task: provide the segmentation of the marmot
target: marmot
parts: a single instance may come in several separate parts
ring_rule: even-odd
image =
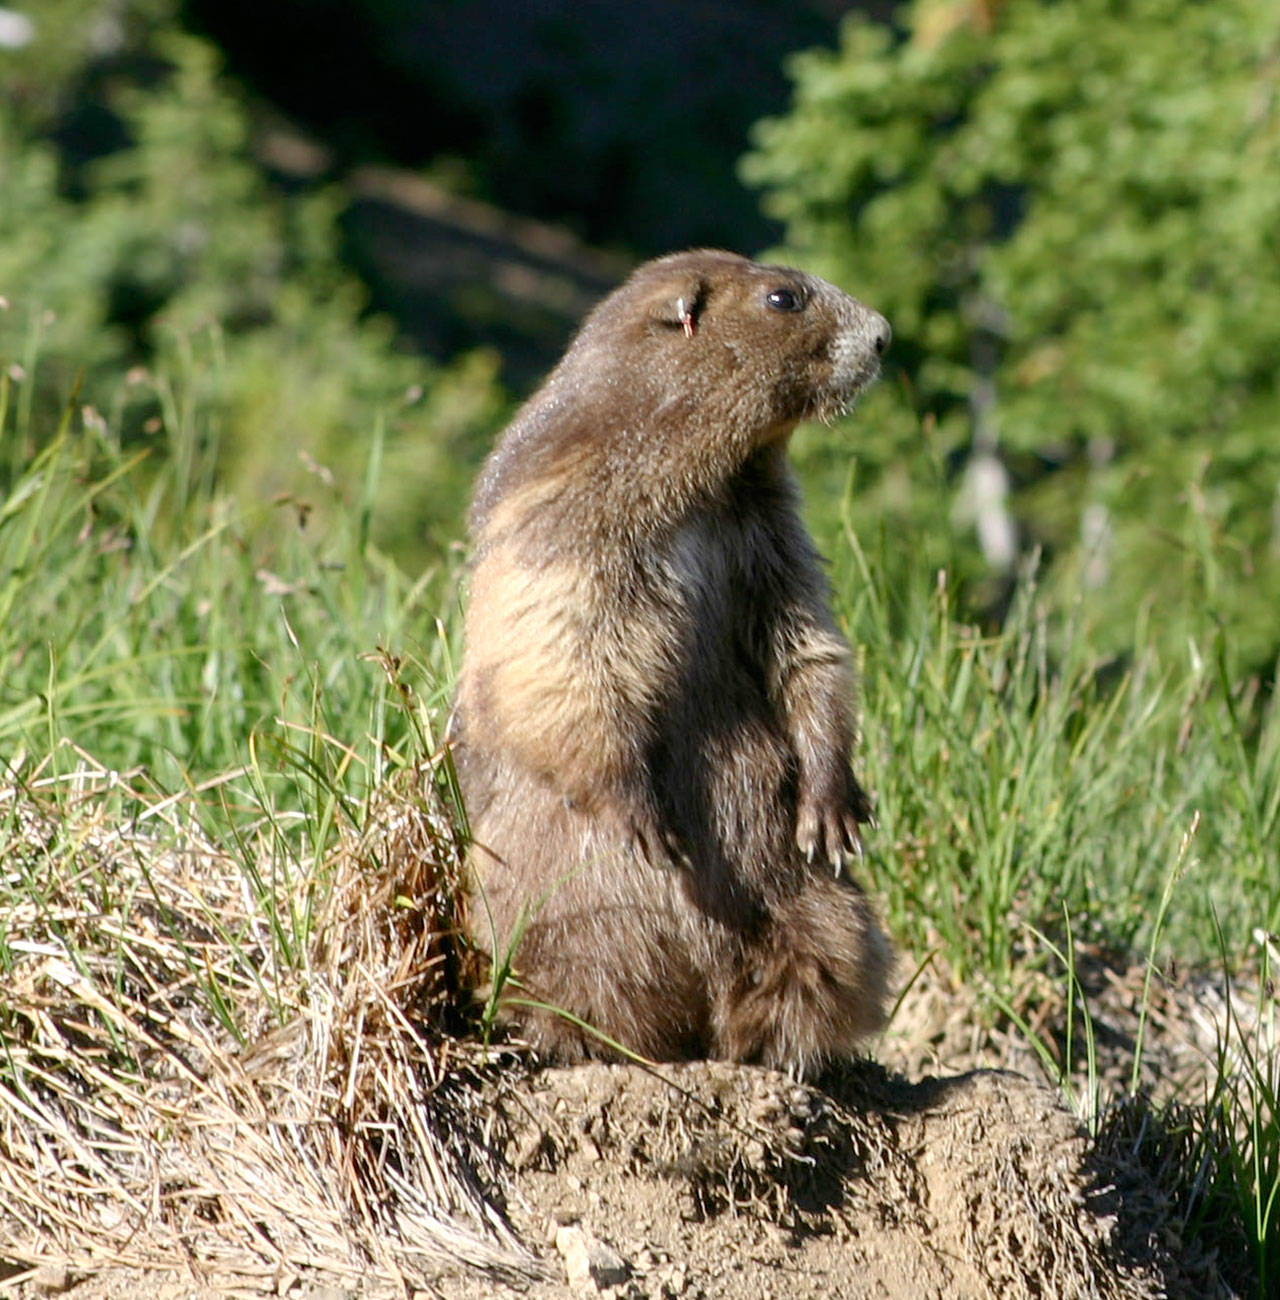
[[[476,944],[502,961],[514,941],[512,998],[542,1002],[570,1016],[514,1004],[506,1012],[535,1046],[558,1060],[614,1054],[611,1042],[652,1059],[721,1058],[807,1071],[882,1025],[891,953],[862,891],[843,872],[871,808],[851,769],[853,683],[849,647],[833,623],[821,561],[797,514],[797,491],[785,457],[789,436],[799,419],[835,416],[876,376],[891,330],[882,316],[815,276],[703,249],[650,261],[592,311],[560,363],[507,429],[480,474],[470,517],[474,554],[452,744],[473,843],[469,857],[476,892],[469,925]]]

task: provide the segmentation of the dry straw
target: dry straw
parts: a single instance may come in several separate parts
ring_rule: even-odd
[[[84,762],[69,779],[39,773],[0,785],[0,866],[7,896],[18,900],[0,922],[0,949],[10,963],[0,976],[0,1254],[15,1265],[170,1267],[184,1259],[197,1280],[215,1276],[280,1287],[302,1271],[420,1287],[445,1264],[462,1264],[517,1278],[536,1271],[502,1215],[498,1122],[481,1098],[481,1083],[502,1067],[491,1053],[449,1034],[464,953],[454,934],[458,844],[425,770],[407,771],[381,795],[362,835],[349,830],[317,874],[327,884],[304,959],[295,969],[275,969],[268,915],[300,904],[282,885],[264,896],[249,885],[239,863],[200,833],[191,798],[152,798],[127,779]]]

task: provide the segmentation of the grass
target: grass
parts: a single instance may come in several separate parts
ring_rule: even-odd
[[[910,935],[916,947],[942,947],[963,979],[981,978],[1004,990],[1028,951],[1024,922],[1061,937],[1064,907],[1081,933],[1125,949],[1144,950],[1158,914],[1169,949],[1192,961],[1217,956],[1219,926],[1231,953],[1240,956],[1254,927],[1274,929],[1280,916],[1280,702],[1256,681],[1234,684],[1224,666],[1223,635],[1216,633],[1208,655],[1191,650],[1184,665],[1164,663],[1138,633],[1128,661],[1101,660],[1091,652],[1087,619],[1082,610],[1055,611],[1037,598],[1034,569],[1024,576],[1009,614],[999,629],[980,630],[957,621],[943,582],[905,594],[886,589],[849,534],[853,562],[842,579],[851,635],[862,651],[865,745],[881,823],[871,862],[897,934]],[[1157,907],[1175,863],[1179,882],[1177,906]],[[1183,838],[1194,824],[1194,853]]]
[[[0,813],[0,979],[17,978],[33,942],[14,917],[44,917],[40,940],[71,970],[89,970],[88,951],[118,953],[116,985],[133,969],[117,919],[160,890],[141,875],[89,867],[67,878],[75,836],[90,834],[76,800],[89,770],[105,821],[161,825],[166,807],[181,807],[194,824],[167,823],[171,845],[189,833],[236,863],[246,900],[224,916],[211,904],[200,919],[230,957],[205,965],[200,942],[179,941],[172,976],[229,1036],[245,1043],[296,1013],[333,889],[333,846],[366,828],[382,791],[436,754],[454,671],[458,631],[455,565],[410,579],[368,542],[381,443],[372,417],[368,474],[348,493],[315,470],[315,499],[236,503],[218,494],[209,416],[156,379],[166,417],[150,444],[121,446],[108,419],[73,404],[44,423],[26,398],[36,356],[20,380],[0,375],[0,784],[38,793],[50,839],[39,854],[4,852],[32,829],[12,799]],[[1234,678],[1230,629],[1211,626],[1172,663],[1136,610],[1132,652],[1118,660],[1092,651],[1087,601],[1049,605],[1030,566],[1001,625],[979,629],[957,617],[944,572],[904,572],[900,559],[862,550],[851,503],[842,535],[828,540],[839,611],[862,658],[863,768],[877,796],[879,821],[864,868],[899,945],[979,993],[976,1013],[993,1023],[1019,1019],[1038,1042],[1027,1008],[1048,979],[1065,1014],[1068,1041],[1041,1042],[1047,1064],[1105,1128],[1080,949],[1136,954],[1152,980],[1173,963],[1215,965],[1262,981],[1258,1006],[1270,1008],[1270,939],[1280,924],[1280,711],[1274,683]],[[1248,1241],[1259,1296],[1280,1277],[1280,1141],[1269,1017],[1226,1021],[1210,1094],[1164,1104],[1185,1137],[1175,1162],[1188,1178],[1187,1228],[1212,1241],[1226,1220]],[[14,1022],[0,997],[1,1077],[14,1084]],[[447,765],[430,768],[447,806],[451,797]],[[1139,1054],[1151,988],[1142,988]]]
[[[452,602],[450,575],[440,569],[411,582],[367,544],[367,499],[348,500],[318,472],[315,492],[335,506],[336,526],[318,534],[307,526],[313,503],[294,500],[259,502],[243,511],[211,489],[212,453],[188,419],[152,446],[121,448],[96,413],[68,410],[57,433],[28,459],[34,438],[0,425],[0,446],[8,447],[10,464],[0,466],[7,499],[0,516],[0,747],[52,754],[70,739],[120,769],[140,764],[170,789],[243,765],[253,736],[289,767],[323,760],[302,732],[367,739],[367,784],[377,784],[387,762],[402,761],[416,723],[399,707],[398,688],[371,657],[381,645],[398,645],[423,696],[416,724],[440,713],[452,674],[449,641],[436,634],[435,615]],[[10,381],[0,377],[0,414],[5,408]]]

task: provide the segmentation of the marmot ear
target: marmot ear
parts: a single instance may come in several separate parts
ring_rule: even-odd
[[[693,338],[709,292],[709,285],[704,276],[688,275],[676,280],[668,281],[654,296],[651,302],[651,318],[662,327],[682,330],[686,337]]]

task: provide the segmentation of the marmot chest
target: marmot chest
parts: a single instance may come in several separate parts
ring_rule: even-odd
[[[655,595],[665,614],[673,619],[684,671],[681,675],[687,689],[721,691],[732,681],[737,691],[756,684],[763,690],[771,590],[782,565],[779,541],[763,521],[724,510],[702,513],[681,523],[653,552],[650,569]]]

